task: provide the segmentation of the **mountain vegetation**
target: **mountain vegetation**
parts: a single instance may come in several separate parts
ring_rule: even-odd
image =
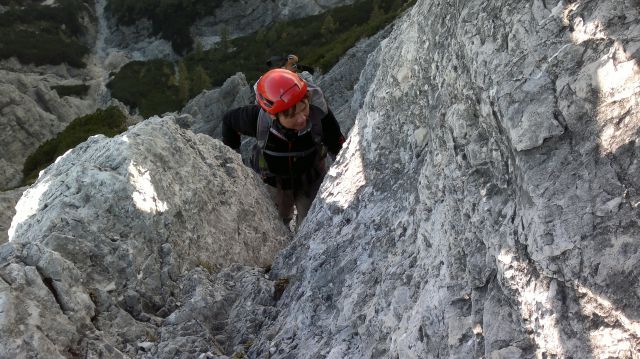
[[[265,61],[273,55],[297,54],[305,65],[324,71],[332,67],[346,51],[360,39],[373,35],[389,24],[400,14],[414,4],[416,0],[376,0],[357,2],[351,5],[334,8],[322,14],[291,21],[279,23],[249,35],[232,39],[224,35],[217,47],[204,51],[201,45],[196,43],[192,52],[187,55],[174,66],[168,61],[158,60],[131,63],[123,67],[121,71],[115,75],[109,86],[112,92],[112,96],[135,108],[145,117],[166,112],[179,110],[189,99],[199,94],[202,90],[221,85],[228,77],[239,71],[244,72],[248,80],[255,81],[266,70]]]
[[[99,110],[92,114],[81,117],[74,120],[60,133],[55,137],[45,142],[32,154],[26,160],[23,169],[23,184],[31,184],[37,179],[39,172],[48,166],[68,150],[73,148],[86,140],[91,136],[101,134],[111,137],[123,132],[127,129],[126,122],[126,116],[116,107],[110,107],[103,110]]]
[[[75,67],[86,67],[83,58],[89,51],[88,47],[81,40],[86,30],[80,21],[80,13],[86,10],[91,0],[58,0],[56,6],[43,5],[41,1],[27,1],[1,0],[0,5],[8,7],[6,11],[0,14],[0,59],[5,59],[15,56],[22,63],[40,65],[66,63]]]
[[[90,87],[89,85],[83,84],[79,84],[77,85],[66,85],[52,86],[51,89],[56,91],[59,97],[69,96],[78,97],[80,98],[86,96]]]
[[[222,4],[224,0],[109,0],[107,9],[122,25],[132,25],[143,19],[151,20],[154,33],[171,42],[173,48],[176,53],[183,54],[192,50],[194,43],[190,35],[190,28],[193,23],[200,18],[209,15],[213,15],[214,11]]]

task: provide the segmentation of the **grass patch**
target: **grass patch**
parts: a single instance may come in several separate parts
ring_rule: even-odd
[[[82,58],[89,53],[88,47],[81,43],[80,38],[86,29],[80,22],[80,14],[89,4],[84,0],[58,0],[57,6],[45,6],[38,2],[25,2],[19,6],[11,1],[4,1],[10,8],[5,12],[0,14],[0,59],[6,59],[14,56],[18,58],[21,63],[39,65],[67,63],[72,66],[81,68],[86,66]]]
[[[302,63],[326,71],[332,67],[347,50],[353,47],[358,40],[374,35],[394,20],[400,14],[415,4],[415,0],[375,0],[357,2],[351,5],[335,8],[325,13],[297,20],[280,23],[247,36],[223,40],[217,48],[204,51],[197,45],[194,51],[174,65],[166,61],[158,60],[130,63],[117,73],[108,86],[112,92],[112,96],[133,107],[137,107],[141,115],[146,117],[180,109],[191,98],[199,94],[202,90],[221,85],[232,75],[239,71],[243,72],[249,81],[256,81],[267,69],[265,63],[267,59],[274,55],[285,55],[291,53],[299,55]]]
[[[123,132],[127,129],[126,124],[126,116],[116,107],[110,107],[103,110],[99,110],[92,114],[75,119],[60,133],[56,137],[45,142],[31,155],[26,160],[23,169],[23,181],[22,185],[29,185],[35,182],[40,171],[47,167],[68,150],[87,140],[91,136],[99,134],[104,134],[105,136],[112,137]]]
[[[81,84],[77,85],[68,85],[52,86],[51,89],[56,91],[59,97],[70,96],[78,97],[82,97],[86,96],[90,87],[89,85]]]

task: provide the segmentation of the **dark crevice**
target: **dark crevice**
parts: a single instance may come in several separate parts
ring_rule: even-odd
[[[100,330],[98,323],[98,317],[100,314],[99,305],[95,292],[91,291],[89,294],[89,296],[91,300],[94,305],[94,314],[90,319],[90,320],[94,327],[98,330]]]
[[[38,272],[40,275],[43,282],[52,294],[55,300],[59,306],[63,313],[67,314],[66,313],[60,297],[59,294],[54,285],[54,280],[50,278],[46,277],[38,270]]]
[[[11,283],[11,282],[2,275],[2,272],[0,272],[0,280],[1,280],[7,284],[9,286],[13,285]]]

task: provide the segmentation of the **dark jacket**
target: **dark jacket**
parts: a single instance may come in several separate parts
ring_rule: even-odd
[[[298,131],[285,128],[276,120],[272,121],[269,133],[264,144],[257,144],[254,148],[252,163],[253,169],[260,174],[266,183],[284,189],[301,188],[311,184],[325,175],[324,161],[327,151],[334,156],[338,154],[344,142],[344,137],[332,112],[327,108],[323,109],[310,102],[309,125],[306,130]],[[249,105],[232,110],[226,113],[223,118],[222,131],[223,143],[236,150],[240,147],[240,134],[257,138],[260,124],[259,116],[269,116],[257,105]]]

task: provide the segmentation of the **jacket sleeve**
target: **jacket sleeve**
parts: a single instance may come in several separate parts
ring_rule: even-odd
[[[328,109],[328,113],[322,119],[322,131],[323,129],[322,140],[326,146],[329,153],[334,157],[338,154],[341,149],[345,139],[340,129],[340,127],[334,115],[330,109]]]
[[[236,150],[239,149],[241,140],[240,135],[256,137],[257,127],[257,122],[260,110],[259,105],[248,105],[228,111],[223,117],[222,126],[222,139],[224,144]]]

